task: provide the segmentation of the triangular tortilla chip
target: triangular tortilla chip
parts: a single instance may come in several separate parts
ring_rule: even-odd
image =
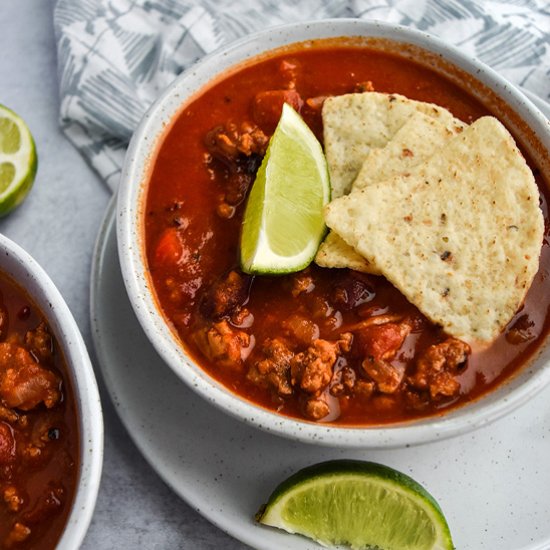
[[[322,111],[325,152],[329,168],[332,190],[332,198],[337,198],[346,194],[351,190],[352,183],[359,171],[368,152],[373,148],[384,147],[404,124],[410,116],[417,112],[421,112],[433,118],[450,123],[454,120],[453,115],[445,109],[434,104],[416,101],[397,94],[389,94],[374,92],[365,92],[331,97],[325,100]]]
[[[317,252],[314,260],[316,264],[322,267],[335,268],[347,268],[365,273],[376,275],[381,275],[380,271],[367,260],[359,254],[336,233],[330,230],[325,239],[321,244]]]
[[[424,161],[428,158],[449,139],[457,133],[463,130],[467,126],[456,118],[438,120],[419,111],[415,111],[384,147],[371,149],[366,156],[358,175],[352,185],[352,189],[362,188],[371,183],[382,180],[407,171]],[[376,275],[380,274],[379,270],[360,255],[333,232],[329,232],[316,254],[315,262],[322,267],[337,268],[348,268]]]
[[[407,173],[353,192],[330,203],[325,209],[327,225],[370,262],[434,323],[441,325],[447,333],[473,344],[491,341],[500,333],[521,305],[537,271],[544,227],[543,217],[539,205],[539,193],[532,173],[507,130],[493,117],[483,117],[453,138],[426,162]]]

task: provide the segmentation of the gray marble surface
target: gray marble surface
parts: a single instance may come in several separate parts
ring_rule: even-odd
[[[15,212],[0,221],[0,231],[26,249],[46,270],[66,300],[80,328],[94,362],[89,315],[89,294],[90,272],[94,242],[111,194],[58,129],[58,94],[55,44],[52,20],[54,0],[1,0],[0,5],[0,101],[23,116],[35,137],[39,159],[39,168],[35,185],[27,199]],[[200,516],[170,490],[142,458],[123,428],[110,402],[102,382],[98,379],[102,396],[105,424],[105,455],[102,483],[94,517],[82,549],[166,548],[197,549],[221,548],[228,549],[244,548]]]

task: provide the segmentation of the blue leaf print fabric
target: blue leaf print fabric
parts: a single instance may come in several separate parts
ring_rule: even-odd
[[[178,74],[204,55],[233,40],[268,27],[289,22],[347,17],[378,20],[405,25],[428,32],[460,47],[463,52],[480,59],[513,83],[531,91],[546,101],[550,101],[550,3],[537,0],[306,0],[194,0],[58,0],[54,14],[60,88],[60,123],[66,135],[112,190],[117,186],[126,148],[133,132],[146,109]]]

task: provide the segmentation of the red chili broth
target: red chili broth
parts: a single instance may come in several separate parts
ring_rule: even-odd
[[[203,160],[206,153],[203,136],[212,128],[229,120],[251,120],[251,100],[257,92],[281,87],[276,67],[282,59],[295,59],[303,70],[296,86],[303,98],[350,93],[358,82],[372,81],[376,92],[398,93],[413,99],[435,103],[450,110],[455,116],[469,123],[482,116],[495,113],[463,89],[432,69],[394,54],[365,48],[337,47],[327,49],[319,48],[289,52],[252,64],[216,83],[184,107],[167,131],[157,152],[148,187],[145,230],[147,259],[159,306],[194,360],[212,376],[238,395],[269,409],[275,409],[285,415],[302,418],[298,404],[273,402],[270,394],[247,381],[244,375],[221,369],[209,363],[192,342],[190,325],[197,312],[202,289],[217,277],[238,265],[238,240],[243,204],[232,219],[219,219],[212,206],[221,190],[215,177],[206,170]],[[463,391],[458,399],[443,404],[445,411],[478,398],[512,376],[529,361],[541,345],[550,328],[548,278],[550,267],[548,208],[548,189],[534,164],[530,162],[539,186],[546,227],[539,270],[523,307],[511,323],[526,313],[533,322],[537,338],[525,344],[511,345],[502,334],[487,351],[472,353],[467,370],[459,377]],[[254,293],[246,307],[254,309],[256,342],[276,330],[277,324],[297,307],[297,300],[285,299],[285,277],[256,277]],[[367,403],[350,400],[341,402],[340,415],[334,422],[347,425],[376,425],[410,420],[444,412],[438,405],[426,411],[410,411],[383,395]],[[186,242],[191,249],[200,250],[200,267],[195,258],[188,258],[185,270],[175,273],[154,264],[154,248],[164,229],[174,222],[168,205],[183,201],[180,214],[190,221],[186,231]],[[396,311],[417,311],[397,290],[382,278],[377,278],[377,297],[370,305],[389,299]],[[191,297],[189,303],[174,307],[171,303],[170,292],[161,281],[174,276]],[[328,270],[312,266],[318,289],[325,288],[346,270]],[[321,117],[305,111],[303,117],[321,140],[322,134]],[[416,336],[410,335],[401,352],[405,357]]]

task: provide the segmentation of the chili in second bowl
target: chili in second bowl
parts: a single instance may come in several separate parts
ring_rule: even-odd
[[[0,548],[55,548],[65,526],[75,493],[79,471],[79,440],[75,399],[62,352],[43,315],[26,293],[4,275],[0,274],[0,541]]]

